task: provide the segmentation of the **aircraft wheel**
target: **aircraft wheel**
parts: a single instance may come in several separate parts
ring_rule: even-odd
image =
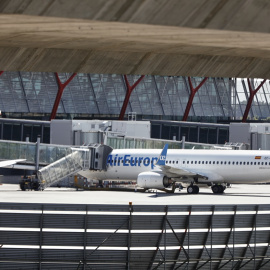
[[[193,194],[198,194],[199,192],[199,186],[195,185],[193,187]]]
[[[223,185],[219,185],[218,188],[219,188],[219,192],[217,193],[223,193],[224,191],[224,186]]]
[[[187,187],[187,193],[189,194],[193,194],[194,192],[194,187],[196,186],[191,185]]]
[[[213,185],[212,188],[213,193],[218,194],[220,190],[219,186],[217,185]]]

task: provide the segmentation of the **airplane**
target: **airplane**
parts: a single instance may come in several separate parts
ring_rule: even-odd
[[[12,168],[14,164],[25,161],[27,159],[16,159],[14,160],[10,160],[0,161],[0,167],[8,168]]]
[[[146,189],[164,189],[174,185],[178,182],[185,183],[189,183],[187,190],[187,194],[199,194],[199,184],[205,184],[211,186],[213,193],[219,194],[224,192],[227,185],[234,184],[244,184],[265,183],[270,182],[270,151],[258,150],[206,150],[184,149],[168,149],[168,144],[166,144],[162,151],[157,149],[116,149],[111,152],[107,159],[107,171],[80,171],[79,174],[90,179],[103,180],[137,180],[137,185]]]

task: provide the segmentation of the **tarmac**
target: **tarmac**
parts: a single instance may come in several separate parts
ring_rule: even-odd
[[[19,185],[3,184],[0,187],[0,202],[25,203],[45,203],[78,204],[118,204],[122,205],[129,204],[129,202],[139,205],[196,205],[200,204],[207,205],[234,204],[232,205],[243,204],[270,204],[270,185],[234,185],[230,188],[226,189],[224,194],[213,194],[211,188],[201,187],[199,194],[187,194],[186,189],[172,193],[165,193],[161,191],[152,190],[152,192],[147,192],[143,193],[139,192],[113,191],[104,191],[101,189],[97,191],[78,190],[71,188],[48,188],[43,191],[21,191]]]

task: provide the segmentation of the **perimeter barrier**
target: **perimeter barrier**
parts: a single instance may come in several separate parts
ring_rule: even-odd
[[[118,205],[52,204],[10,203],[0,203],[0,269],[136,269],[269,269],[270,265],[270,205],[134,205]]]

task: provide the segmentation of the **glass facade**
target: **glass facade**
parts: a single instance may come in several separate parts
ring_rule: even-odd
[[[97,74],[77,74],[64,91],[57,113],[59,117],[71,118],[82,117],[97,117],[118,118],[125,96],[126,89],[123,76],[119,75]],[[43,119],[49,118],[57,92],[58,88],[54,73],[29,72],[4,72],[0,78],[0,109],[3,115],[14,116],[20,119],[20,115],[32,117],[43,117]],[[127,108],[126,113],[133,112],[137,113],[137,119],[156,119],[181,120],[184,113],[189,96],[189,87],[186,77],[177,77],[145,76],[141,83],[135,89],[132,94]],[[227,119],[232,115],[230,100],[231,92],[231,82],[229,79],[217,78],[209,78],[196,95],[193,104],[190,114],[190,119],[218,117],[218,118]],[[67,73],[63,73],[59,75],[61,81],[64,82],[72,75]],[[141,76],[127,76],[131,86]],[[200,78],[192,78],[193,84],[198,85],[202,79]]]
[[[255,96],[253,100],[251,108],[248,116],[248,120],[270,120],[270,80],[267,80],[259,90]],[[241,120],[245,111],[249,96],[250,95],[247,80],[242,79],[238,79],[233,81],[232,86],[232,99],[233,119]],[[252,89],[256,89],[263,80],[251,80]]]
[[[57,111],[57,118],[105,118],[118,119],[125,96],[126,88],[122,75],[96,74],[77,74],[65,89]],[[53,107],[58,88],[54,73],[30,72],[4,72],[0,77],[0,108],[3,117],[24,118],[48,120]],[[126,112],[126,117],[129,112],[137,113],[137,119],[182,120],[183,115],[188,101],[190,91],[187,77],[163,76],[145,76],[132,93]],[[215,122],[233,120],[241,120],[246,106],[249,93],[246,80],[222,78],[209,78],[196,94],[189,115],[188,121]],[[270,115],[270,86],[268,80],[256,95],[248,119],[267,119]],[[61,82],[65,82],[72,74],[63,73],[59,74]],[[129,75],[128,80],[132,86],[140,76]],[[201,82],[203,78],[192,78],[192,83],[195,88]],[[252,80],[253,87],[259,86],[260,80]]]
[[[188,122],[163,121],[158,120],[151,120],[151,138],[160,139],[181,141],[183,136],[185,136],[185,140],[189,142],[199,143],[204,144],[224,144],[229,141],[229,125],[227,124],[198,123]]]
[[[27,136],[28,137],[30,142],[37,142],[37,137],[40,136],[40,139],[41,143],[50,143],[50,122],[48,121],[21,120],[7,119],[1,118],[0,121],[0,140],[26,141]]]

